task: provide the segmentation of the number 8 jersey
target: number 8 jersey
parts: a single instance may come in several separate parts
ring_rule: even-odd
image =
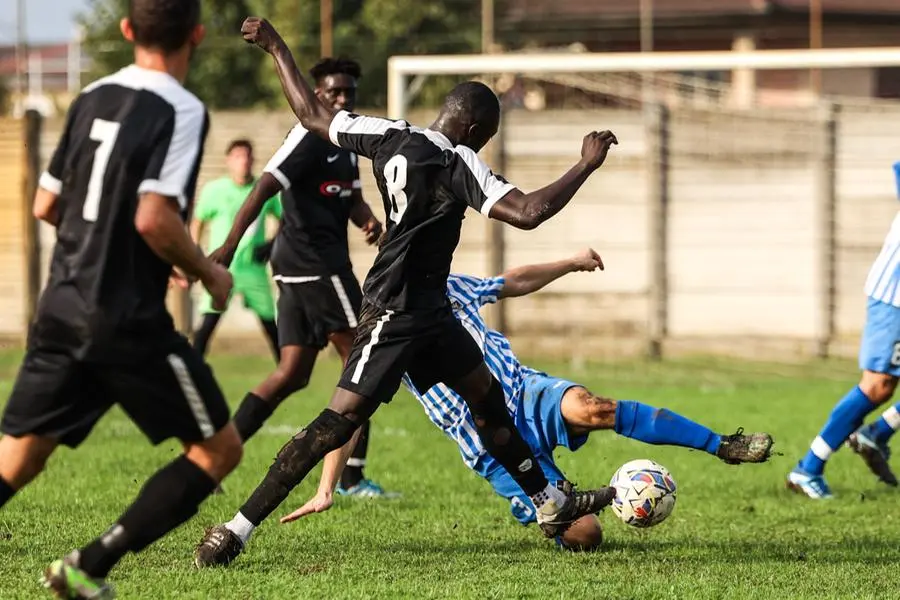
[[[153,253],[135,229],[134,220],[140,194],[152,192],[174,199],[185,218],[194,193],[209,120],[204,105],[170,75],[131,65],[86,87],[70,107],[64,130],[47,169],[38,182],[41,187],[57,195],[57,243],[54,247],[47,286],[41,298],[32,334],[83,356],[116,355],[128,342],[122,338],[139,339],[174,327],[164,304],[171,266]]]
[[[367,301],[382,309],[403,311],[435,308],[447,305],[446,284],[454,251],[459,241],[462,222],[466,208],[471,207],[487,216],[492,206],[515,187],[491,171],[472,149],[464,146],[455,146],[442,134],[436,131],[414,127],[405,122],[357,115],[341,110],[332,121],[329,133],[332,143],[371,159],[387,217],[387,229],[375,261],[366,278],[363,289]]]

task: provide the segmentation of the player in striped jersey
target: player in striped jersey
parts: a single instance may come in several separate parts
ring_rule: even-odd
[[[766,461],[770,455],[773,439],[766,433],[721,435],[666,409],[659,409],[634,401],[620,401],[595,395],[579,384],[550,376],[521,364],[513,352],[509,340],[501,333],[488,327],[479,312],[483,306],[505,298],[529,295],[570,272],[602,270],[603,264],[596,251],[588,249],[567,260],[512,269],[500,276],[486,279],[465,275],[450,274],[447,284],[447,292],[455,316],[482,349],[486,363],[503,388],[508,410],[550,481],[565,481],[565,477],[553,461],[553,449],[562,446],[574,451],[585,443],[590,432],[611,429],[623,436],[653,444],[673,445],[703,450],[730,464]],[[423,406],[430,420],[458,445],[463,460],[468,467],[489,481],[496,493],[508,499],[514,516],[523,524],[535,523],[535,507],[503,467],[486,452],[477,435],[473,418],[464,401],[446,385],[438,384],[422,392],[407,375],[403,381]],[[573,550],[594,549],[601,541],[600,525],[593,514],[580,519],[556,539],[559,544]],[[281,520],[286,523],[315,512],[322,512],[332,505],[331,491],[336,483],[339,467],[327,461],[317,495],[302,507]]]
[[[862,374],[859,384],[849,391],[834,408],[822,430],[812,443],[808,452],[788,475],[787,482],[789,488],[815,499],[827,499],[832,497],[831,490],[824,478],[824,468],[829,457],[846,442],[860,455],[879,480],[891,486],[897,486],[898,481],[888,465],[889,452],[887,441],[900,426],[900,403],[891,406],[873,424],[860,428],[866,415],[893,397],[900,374],[900,212],[895,217],[879,254],[870,270],[865,285],[867,300],[867,315],[859,352],[859,364]],[[900,162],[894,164],[894,173],[900,197]]]

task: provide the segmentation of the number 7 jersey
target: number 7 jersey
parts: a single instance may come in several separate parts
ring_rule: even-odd
[[[400,311],[430,309],[447,306],[446,285],[454,251],[459,241],[462,222],[467,207],[471,207],[487,216],[492,206],[515,187],[502,178],[494,174],[471,148],[454,145],[438,131],[414,127],[405,122],[357,115],[342,110],[333,118],[329,133],[332,143],[371,159],[377,184],[382,197],[386,216],[386,232],[373,265],[366,278],[363,289],[367,301],[383,309]]]
[[[209,120],[204,105],[168,74],[131,65],[86,87],[70,107],[63,133],[39,186],[57,195],[57,242],[53,251],[48,284],[41,298],[32,334],[85,356],[96,356],[120,352],[122,338],[139,338],[173,326],[164,302],[171,266],[153,253],[135,229],[135,216],[140,194],[155,193],[173,199],[185,219],[194,193]]]

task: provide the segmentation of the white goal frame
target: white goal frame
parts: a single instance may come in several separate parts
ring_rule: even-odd
[[[405,118],[408,106],[409,91],[407,84],[408,77],[446,74],[457,75],[599,72],[640,72],[644,73],[688,71],[740,70],[816,69],[900,66],[900,47],[827,49],[687,52],[618,53],[527,53],[409,56],[392,56],[388,62],[388,117],[398,119]]]

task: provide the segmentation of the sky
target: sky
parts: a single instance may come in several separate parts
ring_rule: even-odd
[[[25,7],[26,35],[29,42],[34,43],[67,41],[72,37],[75,15],[84,10],[89,4],[89,0],[19,0],[0,0],[0,45],[10,45],[15,43],[16,27],[16,6],[19,2]]]

